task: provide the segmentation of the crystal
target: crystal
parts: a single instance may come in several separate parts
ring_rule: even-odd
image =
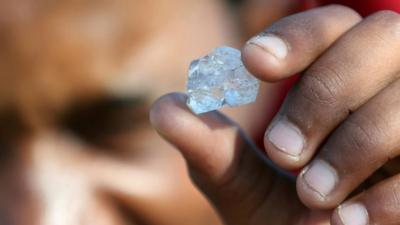
[[[199,114],[219,109],[226,105],[234,107],[254,102],[257,96],[259,88],[259,81],[246,70],[241,59],[241,52],[234,48],[222,46],[217,48],[205,57],[193,61],[189,68],[187,87],[187,94],[188,96],[187,105],[194,113]]]

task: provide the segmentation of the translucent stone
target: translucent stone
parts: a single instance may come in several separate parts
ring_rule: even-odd
[[[187,105],[194,113],[199,114],[219,109],[226,105],[234,107],[250,103],[255,101],[259,90],[259,81],[246,70],[241,60],[241,54],[239,50],[225,46],[217,48],[207,56],[192,62],[189,68],[187,87],[187,92],[188,98]]]

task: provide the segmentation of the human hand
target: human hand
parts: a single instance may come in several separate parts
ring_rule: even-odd
[[[285,103],[266,133],[265,144],[269,157],[279,165],[287,169],[301,168],[309,162],[318,149],[323,149],[298,178],[297,191],[302,202],[310,208],[319,209],[328,209],[336,207],[363,181],[390,158],[395,157],[399,144],[396,138],[400,125],[395,122],[400,116],[396,107],[400,102],[395,96],[399,95],[398,69],[395,62],[400,56],[396,48],[400,47],[399,16],[391,12],[379,12],[362,21],[358,14],[350,9],[340,6],[329,6],[297,14],[279,21],[257,38],[250,41],[243,50],[243,59],[249,70],[263,80],[270,81],[281,80],[308,68],[288,96]],[[297,198],[293,182],[273,170],[235,123],[216,112],[195,118],[184,106],[184,95],[172,94],[161,98],[154,106],[150,116],[153,124],[165,138],[178,147],[187,160],[195,181],[217,207],[228,224],[329,224],[330,211],[308,210]],[[392,190],[398,183],[398,178],[394,177],[349,200],[333,213],[331,224],[364,224],[368,223],[392,224],[399,220],[398,192]],[[358,84],[359,90],[353,89]]]
[[[377,170],[400,153],[400,140],[398,136],[400,129],[400,86],[398,61],[400,57],[400,18],[398,14],[390,11],[382,11],[363,19],[331,44],[325,43],[331,36],[322,28],[333,30],[342,24],[346,18],[336,21],[336,25],[331,27],[322,21],[292,19],[287,18],[277,23],[260,36],[250,40],[243,50],[243,59],[249,70],[263,80],[270,81],[282,80],[297,72],[307,68],[287,97],[284,104],[266,132],[264,141],[266,150],[270,158],[281,167],[288,169],[298,169],[306,166],[297,178],[297,192],[302,202],[310,208],[319,209],[327,209],[335,207],[342,202],[363,182]],[[333,212],[332,223],[348,225],[379,224],[398,224],[400,219],[399,189],[400,176],[393,176],[344,202]]]
[[[230,225],[263,225],[267,224],[280,225],[319,225],[328,224],[329,218],[329,212],[306,209],[297,198],[294,180],[275,171],[261,153],[237,125],[221,113],[214,111],[196,117],[186,106],[186,96],[178,93],[172,93],[160,98],[153,106],[150,114],[151,122],[161,135],[180,150],[187,162],[192,180],[206,195],[217,209],[225,222]]]

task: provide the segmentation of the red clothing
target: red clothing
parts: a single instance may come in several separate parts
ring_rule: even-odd
[[[398,0],[320,0],[319,2],[323,4],[339,4],[348,6],[354,9],[359,12],[362,16],[366,16],[374,12],[387,9],[388,10],[392,10],[398,12],[400,12],[400,1]]]

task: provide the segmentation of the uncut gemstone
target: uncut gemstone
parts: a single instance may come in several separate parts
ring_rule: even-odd
[[[257,96],[259,88],[259,81],[246,70],[241,59],[241,52],[234,48],[222,46],[217,48],[208,55],[192,62],[189,68],[187,87],[187,92],[188,98],[187,105],[194,113],[199,114],[219,109],[226,105],[234,107],[254,102]]]

